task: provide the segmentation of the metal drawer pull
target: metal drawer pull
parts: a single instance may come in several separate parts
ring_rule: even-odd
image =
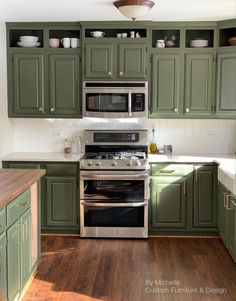
[[[22,207],[29,204],[29,201],[26,201],[28,202],[21,203],[17,205],[18,209],[20,207]]]
[[[226,194],[227,204],[226,210],[233,210],[233,208],[231,208],[230,203],[229,205],[230,201],[229,203],[231,195],[229,193],[227,196]]]
[[[186,193],[186,185],[184,181],[184,196]]]
[[[123,207],[138,207],[147,206],[147,202],[131,203],[100,203],[81,202],[81,203],[83,206],[94,207],[111,207],[115,208],[116,206],[116,208]]]

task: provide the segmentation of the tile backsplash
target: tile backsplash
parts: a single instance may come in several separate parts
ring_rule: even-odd
[[[15,119],[15,152],[59,152],[63,151],[64,145],[64,138],[75,135],[83,138],[83,133],[85,129],[148,129],[150,138],[152,128],[155,128],[156,144],[161,147],[165,144],[172,144],[174,153],[234,153],[236,149],[236,120],[196,120],[158,119],[137,118],[127,119],[110,119],[85,118],[81,119]]]

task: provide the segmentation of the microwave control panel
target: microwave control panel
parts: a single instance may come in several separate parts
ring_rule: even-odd
[[[97,133],[95,131],[94,136],[94,142],[120,142],[124,143],[133,142],[138,142],[139,140],[139,133],[131,133],[133,132],[127,133],[109,133],[107,132]]]

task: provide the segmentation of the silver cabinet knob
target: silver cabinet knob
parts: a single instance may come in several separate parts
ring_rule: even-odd
[[[188,108],[187,107],[185,111],[187,112],[190,112],[190,109]]]
[[[112,72],[110,71],[107,72],[108,75],[112,75]]]
[[[141,164],[140,160],[136,160],[138,161],[135,161],[135,165],[137,166],[141,166]]]
[[[43,111],[42,107],[39,107],[38,111],[39,110],[41,113]]]
[[[97,166],[101,166],[101,162],[96,162],[95,165]]]
[[[132,161],[129,161],[127,164],[127,166],[132,166]]]
[[[88,166],[92,166],[93,164],[93,162],[88,162],[87,164]]]
[[[115,161],[110,164],[113,166],[117,166],[117,162]]]
[[[174,108],[174,112],[178,112],[178,108]]]
[[[122,70],[121,72],[120,70],[119,75],[122,76],[123,74]]]
[[[51,108],[50,110],[52,113],[55,109],[56,108]]]

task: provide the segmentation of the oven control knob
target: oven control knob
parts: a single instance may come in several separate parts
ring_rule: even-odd
[[[96,162],[95,165],[97,166],[101,166],[101,162]]]
[[[113,166],[117,166],[117,162],[115,161],[114,161],[110,164]]]
[[[132,166],[132,161],[128,161],[127,166]]]
[[[93,162],[88,162],[87,164],[88,166],[92,166],[93,164]]]
[[[136,160],[134,164],[137,166],[141,166],[141,161],[140,160]]]

